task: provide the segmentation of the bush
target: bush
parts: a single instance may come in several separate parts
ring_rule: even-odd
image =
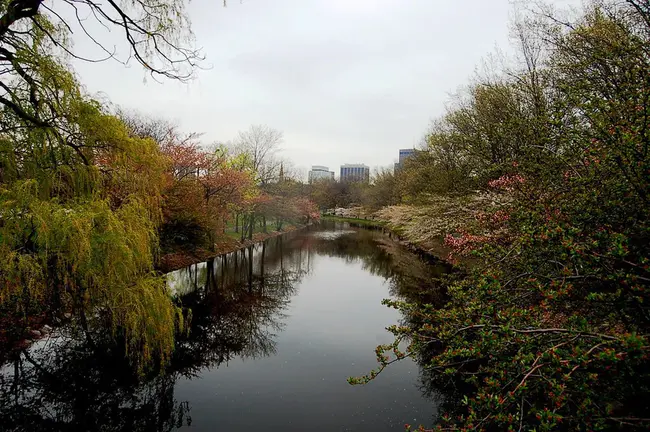
[[[561,21],[537,22],[534,34],[548,43],[545,69],[533,72],[545,77],[543,85],[530,80],[532,71],[523,72],[512,84],[531,82],[530,101],[535,102],[537,136],[527,148],[519,149],[521,158],[486,176],[486,186],[503,196],[507,205],[477,213],[462,229],[462,235],[449,235],[446,242],[460,254],[472,254],[480,260],[464,279],[452,278],[444,284],[449,300],[443,308],[417,303],[386,301],[409,317],[410,325],[392,328],[398,341],[407,337],[412,342],[404,353],[394,344],[377,348],[381,371],[390,361],[389,350],[398,358],[416,356],[430,378],[440,386],[446,378],[464,384],[464,397],[441,414],[437,427],[457,430],[625,430],[650,427],[648,394],[650,385],[648,334],[650,330],[650,241],[649,206],[650,168],[650,133],[647,120],[650,116],[650,59],[647,48],[650,43],[650,13],[634,1],[622,3],[597,3],[580,20],[564,25]],[[471,135],[455,138],[465,143],[463,152],[472,146]],[[376,377],[378,370],[351,382],[358,383]],[[476,117],[479,125],[493,121]]]

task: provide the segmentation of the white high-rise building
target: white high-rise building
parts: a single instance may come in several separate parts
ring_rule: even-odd
[[[309,184],[315,181],[330,180],[334,180],[334,171],[329,171],[329,167],[314,165],[310,171],[309,170],[308,176]]]

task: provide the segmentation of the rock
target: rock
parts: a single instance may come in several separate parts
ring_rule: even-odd
[[[52,332],[52,327],[49,326],[49,325],[45,325],[40,329],[41,333],[46,334],[48,334]]]
[[[38,330],[30,330],[29,334],[30,334],[31,337],[35,339],[36,338],[40,338],[42,335],[40,331]]]

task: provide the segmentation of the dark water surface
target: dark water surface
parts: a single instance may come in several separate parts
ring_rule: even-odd
[[[170,365],[163,372],[138,380],[123,359],[123,353],[113,345],[91,344],[60,329],[56,336],[38,343],[28,352],[2,368],[0,375],[0,430],[215,431],[401,431],[405,423],[430,425],[437,411],[430,391],[421,384],[418,366],[410,359],[393,365],[366,386],[351,386],[345,381],[348,376],[365,374],[376,366],[374,347],[393,340],[384,327],[401,322],[401,314],[380,304],[383,298],[403,298],[445,270],[421,259],[389,241],[382,233],[339,225],[323,225],[269,240],[262,244],[169,274],[168,284],[185,307],[192,309],[191,333],[179,340]]]

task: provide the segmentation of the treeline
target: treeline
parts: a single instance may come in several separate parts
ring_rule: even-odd
[[[591,1],[579,17],[542,7],[523,15],[513,26],[518,55],[516,63],[478,79],[451,104],[446,114],[435,122],[426,138],[426,146],[391,179],[393,196],[384,204],[409,203],[416,207],[447,205],[454,211],[437,213],[437,218],[455,218],[444,239],[455,255],[473,255],[476,265],[443,281],[448,300],[444,309],[416,303],[386,302],[407,314],[410,325],[392,328],[398,340],[411,339],[409,349],[400,353],[397,343],[379,348],[380,371],[393,357],[415,356],[444,395],[450,396],[441,408],[437,430],[629,430],[650,428],[649,379],[650,283],[650,159],[650,9],[646,1]],[[351,382],[363,382],[374,377],[377,371]],[[481,204],[464,207],[467,201]]]
[[[201,248],[213,249],[216,242],[228,232],[235,233],[240,240],[251,239],[255,231],[281,230],[287,223],[303,224],[319,218],[318,208],[307,197],[306,186],[292,170],[290,161],[276,157],[282,141],[282,132],[264,125],[253,125],[248,130],[240,132],[233,141],[205,146],[201,144],[199,133],[182,134],[175,125],[163,119],[154,119],[134,113],[118,112],[119,116],[134,136],[154,140],[168,164],[166,172],[161,209],[163,217],[159,231],[162,253]]]
[[[277,230],[285,223],[304,223],[319,215],[310,201],[301,197],[301,189],[272,157],[283,136],[280,132],[259,125],[239,134],[230,147],[216,146],[209,150],[199,144],[199,135],[183,135],[167,122],[115,111],[87,94],[67,64],[71,56],[77,58],[70,43],[70,27],[53,9],[39,10],[42,4],[18,0],[0,4],[0,158],[0,348],[17,342],[44,323],[68,321],[92,344],[94,334],[107,334],[123,342],[130,360],[141,367],[169,360],[177,333],[187,328],[184,311],[173,302],[155,265],[163,252],[195,247],[211,248],[230,225],[248,239],[261,218],[263,230],[269,220]],[[139,61],[152,76],[187,79],[185,66],[192,66],[197,54],[182,44],[191,39],[182,1],[163,6],[140,1],[125,11],[117,4],[99,5],[89,2],[78,3],[103,24],[126,33],[134,61]],[[108,18],[116,12],[125,19],[118,21]]]
[[[390,169],[382,168],[372,173],[370,183],[356,182],[347,182],[324,180],[315,181],[307,188],[310,199],[322,210],[341,207],[362,206],[370,210],[376,210],[384,206],[400,203],[400,192],[397,188],[397,175]]]

